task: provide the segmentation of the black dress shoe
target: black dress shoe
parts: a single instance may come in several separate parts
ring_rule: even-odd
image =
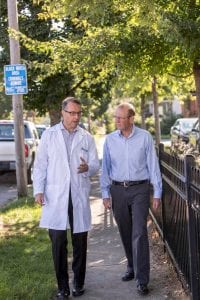
[[[65,289],[63,290],[58,290],[56,297],[56,299],[64,300],[64,299],[68,298],[68,297],[70,294],[70,290],[69,289]]]
[[[85,291],[84,286],[75,286],[72,291],[72,295],[75,297],[77,297],[83,295]]]
[[[134,279],[134,273],[132,272],[127,271],[122,277],[122,279],[121,277],[122,281],[129,281],[133,279]]]
[[[137,292],[141,295],[147,295],[149,292],[148,288],[146,284],[138,284],[137,287]]]

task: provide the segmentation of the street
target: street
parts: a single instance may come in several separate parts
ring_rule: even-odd
[[[3,174],[0,174],[0,207],[4,205],[9,199],[13,199],[13,198],[17,197],[17,190],[16,181],[15,172],[7,172]]]

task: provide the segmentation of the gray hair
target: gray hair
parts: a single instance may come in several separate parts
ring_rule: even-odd
[[[62,101],[62,110],[64,110],[68,104],[69,103],[74,103],[81,106],[81,102],[77,99],[78,98],[72,97],[71,96],[66,98]]]

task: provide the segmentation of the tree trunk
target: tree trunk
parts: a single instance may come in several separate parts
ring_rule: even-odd
[[[200,64],[198,62],[194,62],[193,67],[193,72],[195,81],[196,93],[196,98],[198,110],[198,114],[199,124],[200,124]],[[199,127],[200,130],[200,125]]]
[[[154,110],[155,124],[155,133],[156,145],[158,146],[160,143],[161,138],[160,127],[159,113],[158,108],[158,98],[156,84],[157,84],[157,80],[156,76],[153,77],[152,86],[153,102],[154,106]]]
[[[50,124],[52,126],[60,122],[61,118],[61,114],[60,111],[54,110],[49,110]]]
[[[145,96],[143,93],[141,96],[141,127],[144,129],[146,129],[145,118]]]

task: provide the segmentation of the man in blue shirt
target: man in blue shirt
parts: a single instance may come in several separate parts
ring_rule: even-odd
[[[104,148],[102,165],[101,184],[103,203],[108,210],[112,207],[113,213],[118,226],[127,259],[127,270],[121,281],[128,281],[135,278],[137,282],[137,290],[139,294],[144,295],[149,292],[148,287],[150,267],[148,234],[147,231],[147,219],[149,210],[150,198],[150,183],[152,184],[154,192],[153,197],[153,208],[156,209],[159,207],[162,190],[162,181],[158,161],[156,154],[153,140],[149,132],[139,128],[134,125],[134,119],[135,111],[133,106],[128,103],[123,103],[116,108],[114,116],[117,130],[107,136],[105,141]]]

